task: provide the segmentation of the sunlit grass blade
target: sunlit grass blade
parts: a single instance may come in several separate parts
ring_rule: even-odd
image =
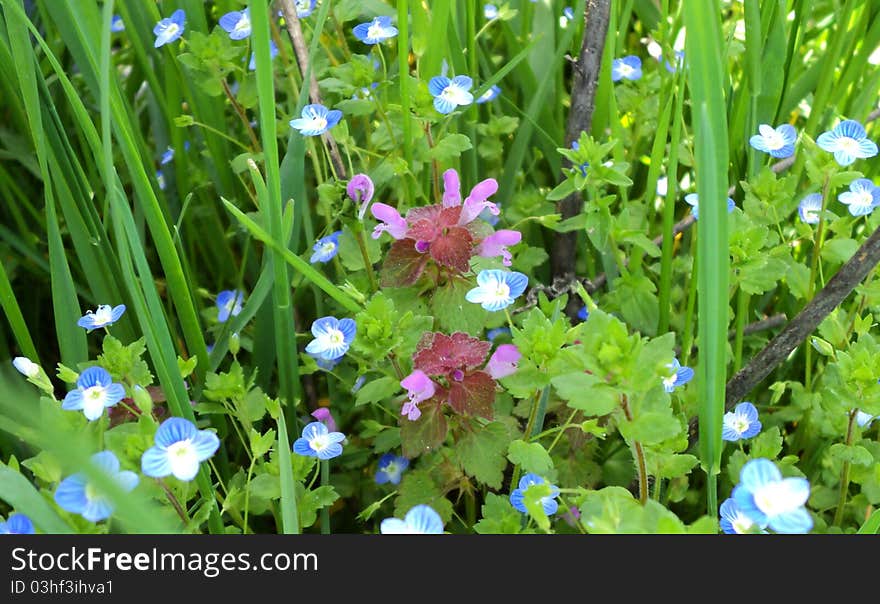
[[[697,187],[700,203],[698,249],[698,337],[699,345],[698,382],[700,406],[700,445],[701,463],[707,474],[707,508],[710,515],[717,516],[717,475],[720,470],[722,416],[724,412],[727,354],[728,283],[729,271],[727,195],[728,138],[726,108],[723,92],[725,77],[719,7],[714,2],[696,3],[684,12],[687,31],[686,48],[694,127]]]
[[[283,414],[279,414],[278,420],[278,452],[280,472],[280,483],[281,495],[280,502],[282,523],[281,532],[285,534],[300,534],[298,509],[295,484],[291,463],[291,445],[289,440],[286,421]]]

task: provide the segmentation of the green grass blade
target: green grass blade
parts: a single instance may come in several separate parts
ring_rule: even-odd
[[[23,475],[0,463],[0,498],[17,511],[26,513],[35,526],[40,532],[50,534],[70,534],[74,532],[58,515],[55,511]]]
[[[723,87],[726,79],[721,42],[721,17],[718,5],[713,2],[699,2],[685,11],[686,41],[695,143],[696,174],[700,208],[698,247],[698,316],[699,346],[698,379],[700,407],[699,421],[701,462],[708,475],[707,507],[710,515],[717,516],[717,475],[720,471],[722,418],[724,411],[726,371],[729,257],[726,201],[728,185],[728,136]]]
[[[291,446],[288,435],[286,422],[283,414],[279,414],[278,421],[278,453],[279,457],[281,497],[280,502],[283,534],[300,534],[299,520],[294,477],[291,464]]]
[[[0,303],[12,331],[21,353],[39,365],[39,357],[17,300],[6,272],[4,264],[0,262]]]
[[[857,534],[880,534],[880,510],[875,510],[858,531]]]

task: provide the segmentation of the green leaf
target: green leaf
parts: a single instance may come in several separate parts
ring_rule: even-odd
[[[324,507],[331,505],[340,497],[332,485],[324,485],[310,491],[306,491],[302,496],[300,502],[300,521],[302,527],[308,527],[314,524],[317,518],[317,511]]]
[[[387,376],[372,380],[363,385],[356,395],[356,407],[364,404],[381,402],[397,394],[401,389],[399,381],[393,378]]]
[[[453,279],[435,290],[430,303],[431,310],[436,318],[441,329],[450,333],[461,331],[477,337],[482,334],[488,318],[489,312],[483,309],[481,305],[472,303],[465,300],[466,293],[472,288],[472,284],[460,279]]]
[[[548,481],[543,483],[530,485],[523,493],[524,497],[523,503],[528,513],[536,522],[541,530],[549,533],[550,527],[550,521],[543,507],[542,499],[552,496],[552,490]]]
[[[649,472],[660,478],[672,479],[687,475],[696,466],[699,461],[697,457],[689,454],[661,454],[652,455],[651,460],[654,467],[652,472],[649,467]]]
[[[779,429],[776,425],[765,430],[759,434],[751,441],[749,449],[750,457],[755,458],[759,458],[776,459],[782,449],[783,439]]]
[[[678,419],[669,413],[653,412],[647,412],[641,414],[632,421],[619,421],[619,430],[626,440],[630,442],[638,441],[645,445],[657,444],[674,437],[683,431],[683,427]]]
[[[53,508],[25,477],[16,471],[0,463],[0,498],[16,511],[27,515],[40,532],[52,534],[68,534],[74,532],[58,515]]]
[[[551,382],[560,398],[566,400],[569,407],[583,411],[585,415],[601,416],[610,413],[619,406],[619,394],[594,375],[583,372],[575,372],[553,377]]]
[[[518,534],[522,532],[522,514],[511,506],[508,497],[492,493],[488,493],[481,508],[482,518],[474,526],[474,531],[479,534]]]
[[[553,461],[544,447],[539,442],[527,443],[519,438],[511,442],[509,446],[507,458],[513,463],[520,466],[523,471],[537,474],[542,476],[551,481],[555,479],[555,471]]]
[[[409,458],[413,458],[439,447],[446,438],[448,427],[447,422],[438,404],[423,405],[420,407],[422,412],[420,418],[414,421],[404,420],[401,426],[400,435],[403,455]]]
[[[394,512],[396,517],[403,518],[408,511],[417,505],[424,504],[432,507],[440,515],[444,522],[448,522],[452,517],[453,507],[451,502],[445,498],[441,490],[427,470],[412,470],[405,473],[400,485],[399,494],[395,500]]]
[[[824,243],[821,253],[821,257],[824,261],[842,264],[846,262],[855,254],[859,247],[858,242],[852,239],[846,238],[836,238]]]
[[[874,462],[874,458],[868,450],[859,445],[846,445],[842,443],[835,443],[829,448],[829,453],[833,459],[842,462],[848,462],[852,464],[870,467]]]
[[[499,422],[492,422],[481,428],[478,427],[466,433],[457,440],[455,447],[456,455],[464,471],[489,487],[497,489],[501,487],[504,469],[508,463],[505,454],[508,446],[509,434],[506,425]]]
[[[463,134],[452,133],[444,136],[437,141],[434,147],[428,151],[429,158],[437,160],[442,163],[447,163],[459,157],[461,153],[472,148],[471,140]]]
[[[268,430],[265,434],[261,434],[252,428],[249,435],[251,452],[254,458],[259,458],[266,454],[272,447],[274,445],[276,434],[274,429]]]

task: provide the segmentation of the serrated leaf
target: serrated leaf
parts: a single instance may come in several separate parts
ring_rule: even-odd
[[[403,518],[408,511],[417,505],[424,504],[430,506],[440,515],[444,522],[448,522],[452,517],[453,507],[450,501],[444,497],[442,492],[428,471],[424,470],[411,470],[405,473],[398,489],[399,494],[395,500],[394,513],[396,517]]]
[[[466,301],[465,295],[472,285],[466,281],[456,279],[449,281],[435,290],[430,301],[431,309],[441,329],[448,332],[460,331],[476,336],[483,332],[489,313],[478,304],[474,304]]]
[[[428,157],[437,160],[442,163],[446,163],[459,157],[461,153],[472,148],[471,140],[466,135],[455,133],[451,133],[437,140],[433,148],[428,151]]]
[[[619,394],[613,389],[605,384],[594,375],[583,372],[574,372],[552,378],[551,382],[560,398],[566,400],[570,408],[581,410],[586,415],[600,416],[608,414],[619,406]]]
[[[553,462],[549,454],[543,446],[539,442],[528,443],[518,438],[510,443],[507,457],[513,463],[520,466],[524,473],[534,473],[543,476],[551,481],[555,479],[555,472]]]
[[[852,464],[869,467],[874,463],[873,457],[867,449],[859,445],[846,445],[842,443],[835,443],[830,447],[829,452],[831,457],[841,462],[848,462]]]
[[[414,241],[407,239],[403,239],[394,242],[388,252],[383,263],[380,274],[380,283],[382,287],[406,287],[414,284],[422,273],[429,258],[427,254],[420,253],[416,250]]]
[[[300,524],[303,528],[308,527],[314,524],[317,518],[317,511],[324,507],[331,505],[340,497],[332,485],[324,485],[310,491],[307,491],[299,497],[298,506],[300,518]]]
[[[448,426],[439,404],[424,404],[420,405],[421,415],[418,420],[412,421],[405,418],[401,419],[400,436],[403,456],[413,458],[437,448],[444,442],[447,434]]]
[[[620,432],[629,443],[637,441],[645,445],[657,444],[676,436],[684,430],[680,421],[670,413],[652,412],[642,413],[632,421],[620,421],[618,425]]]
[[[401,389],[399,381],[390,377],[387,376],[372,380],[363,385],[356,395],[356,406],[384,401],[398,393]]]
[[[480,534],[521,534],[522,520],[522,514],[512,507],[507,497],[488,492],[481,508],[482,518],[474,526],[474,531]]]
[[[506,453],[509,440],[509,434],[506,426],[499,422],[492,422],[483,427],[466,432],[455,444],[456,455],[464,471],[489,487],[497,489],[502,487],[503,471],[507,464]]]
[[[465,375],[461,381],[451,381],[449,388],[449,403],[456,412],[460,414],[483,417],[490,420],[493,418],[496,382],[484,371],[477,371],[472,373]]]
[[[782,449],[783,443],[783,439],[778,427],[774,426],[765,430],[759,434],[751,441],[749,449],[750,457],[755,458],[759,458],[776,459]]]

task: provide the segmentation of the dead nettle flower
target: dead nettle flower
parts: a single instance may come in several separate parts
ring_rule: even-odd
[[[356,203],[360,204],[358,215],[359,220],[363,220],[367,208],[374,195],[374,184],[368,175],[360,173],[353,176],[347,185],[346,190],[349,197]]]

